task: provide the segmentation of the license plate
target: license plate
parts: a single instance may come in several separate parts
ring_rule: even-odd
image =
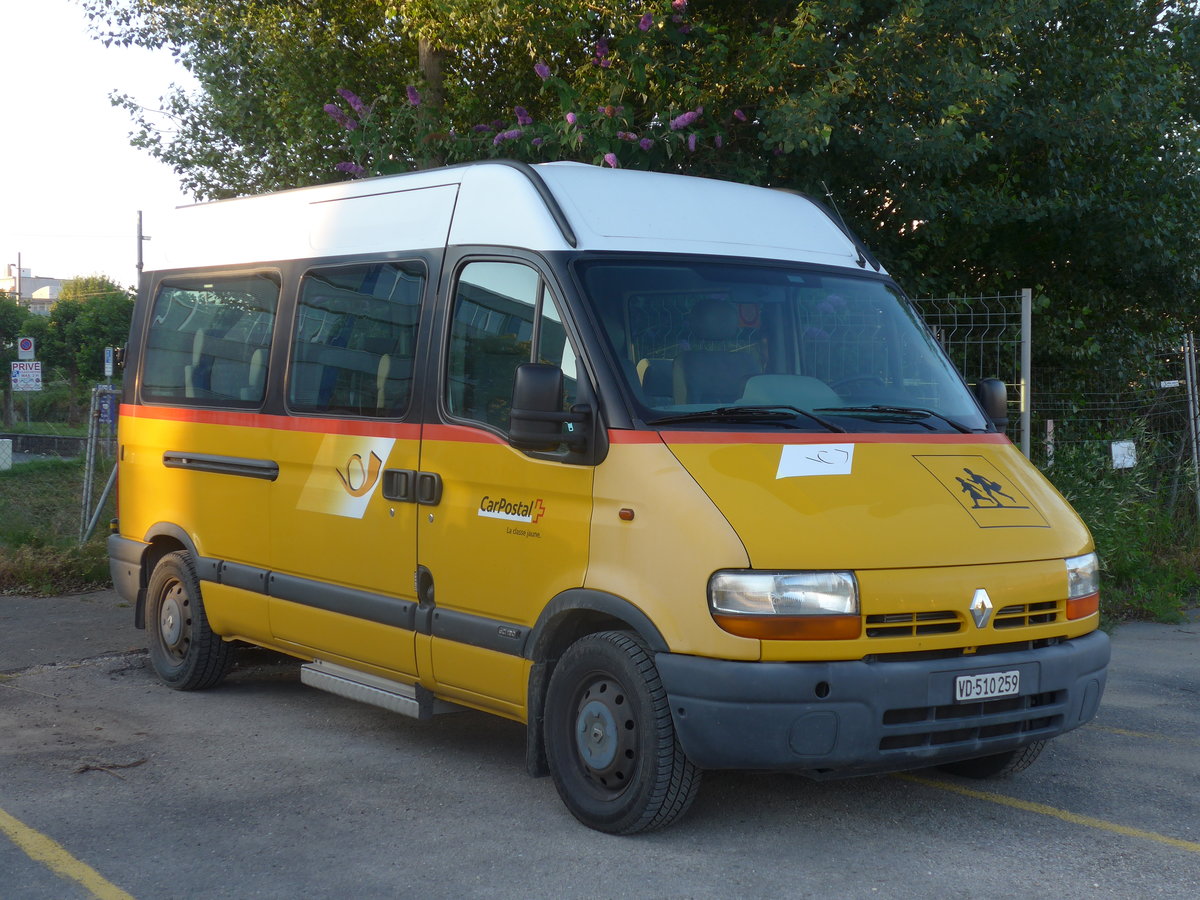
[[[955,702],[971,702],[1015,695],[1019,693],[1020,673],[1017,669],[1011,671],[987,673],[974,675],[960,676],[955,679]]]

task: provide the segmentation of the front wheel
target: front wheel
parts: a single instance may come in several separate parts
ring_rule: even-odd
[[[664,827],[688,810],[698,791],[701,772],[686,757],[676,738],[667,696],[650,653],[636,636],[623,632],[601,632],[583,637],[566,650],[555,668],[548,687],[545,714],[547,760],[558,794],[574,816],[592,829],[615,834],[629,834]]]
[[[149,632],[149,653],[154,669],[165,684],[177,690],[192,690],[213,687],[222,680],[233,663],[232,646],[212,632],[204,609],[199,582],[191,557],[185,552],[177,551],[164,556],[154,568],[147,589],[146,625]]]
[[[1045,741],[1037,741],[1024,747],[985,757],[963,760],[938,766],[941,770],[964,777],[978,779],[1006,777],[1021,772],[1030,766],[1040,755],[1046,743]]]

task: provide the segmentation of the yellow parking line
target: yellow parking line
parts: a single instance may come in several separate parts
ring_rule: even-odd
[[[1025,811],[1053,817],[1073,824],[1121,835],[1151,841],[1194,853],[1200,853],[1200,843],[1170,837],[1165,835],[1121,825],[1103,820],[1073,813],[1044,804],[1026,801],[994,793],[981,791],[942,781],[909,774],[898,774],[898,778],[915,783],[948,791],[972,798],[986,801]]]
[[[0,808],[0,831],[32,859],[42,863],[58,875],[76,882],[88,891],[98,900],[133,900],[131,895],[115,886],[91,867],[75,858],[60,845],[48,837],[27,826]]]
[[[1094,730],[1125,737],[1129,737],[1150,740],[1158,740],[1175,743],[1200,746],[1200,740],[1172,735],[1142,732],[1096,724],[1093,722],[1086,726],[1090,730]]]

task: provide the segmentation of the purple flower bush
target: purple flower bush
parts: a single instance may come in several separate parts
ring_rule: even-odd
[[[356,94],[349,90],[344,88],[339,88],[337,92],[349,105],[353,111],[361,117],[365,117],[369,115],[371,110]]]
[[[703,106],[700,106],[695,109],[684,113],[675,118],[670,121],[670,130],[675,131],[682,130],[692,125],[703,113]]]
[[[337,104],[329,103],[324,106],[324,111],[340,125],[348,131],[355,131],[358,127],[358,123],[344,112]]]
[[[462,110],[424,105],[417,85],[406,85],[404,96],[369,104],[348,88],[337,88],[335,101],[323,107],[342,132],[343,143],[352,151],[334,169],[351,177],[499,156],[530,161],[572,159],[609,167],[710,169],[709,157],[763,151],[760,141],[744,125],[755,117],[734,104],[738,98],[706,96],[687,77],[662,84],[655,72],[678,72],[719,63],[720,31],[710,32],[692,11],[689,0],[646,0],[642,11],[614,21],[580,20],[578,32],[583,58],[555,57],[553,70],[546,57],[530,60],[532,95],[512,97],[505,117],[470,125],[461,121]]]

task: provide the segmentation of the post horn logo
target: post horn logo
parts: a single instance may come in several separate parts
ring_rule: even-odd
[[[345,470],[335,469],[345,491],[351,496],[357,498],[364,496],[372,489],[378,480],[382,466],[382,459],[372,451],[369,455],[368,461],[364,463],[362,456],[356,453],[350,456],[345,466]]]

